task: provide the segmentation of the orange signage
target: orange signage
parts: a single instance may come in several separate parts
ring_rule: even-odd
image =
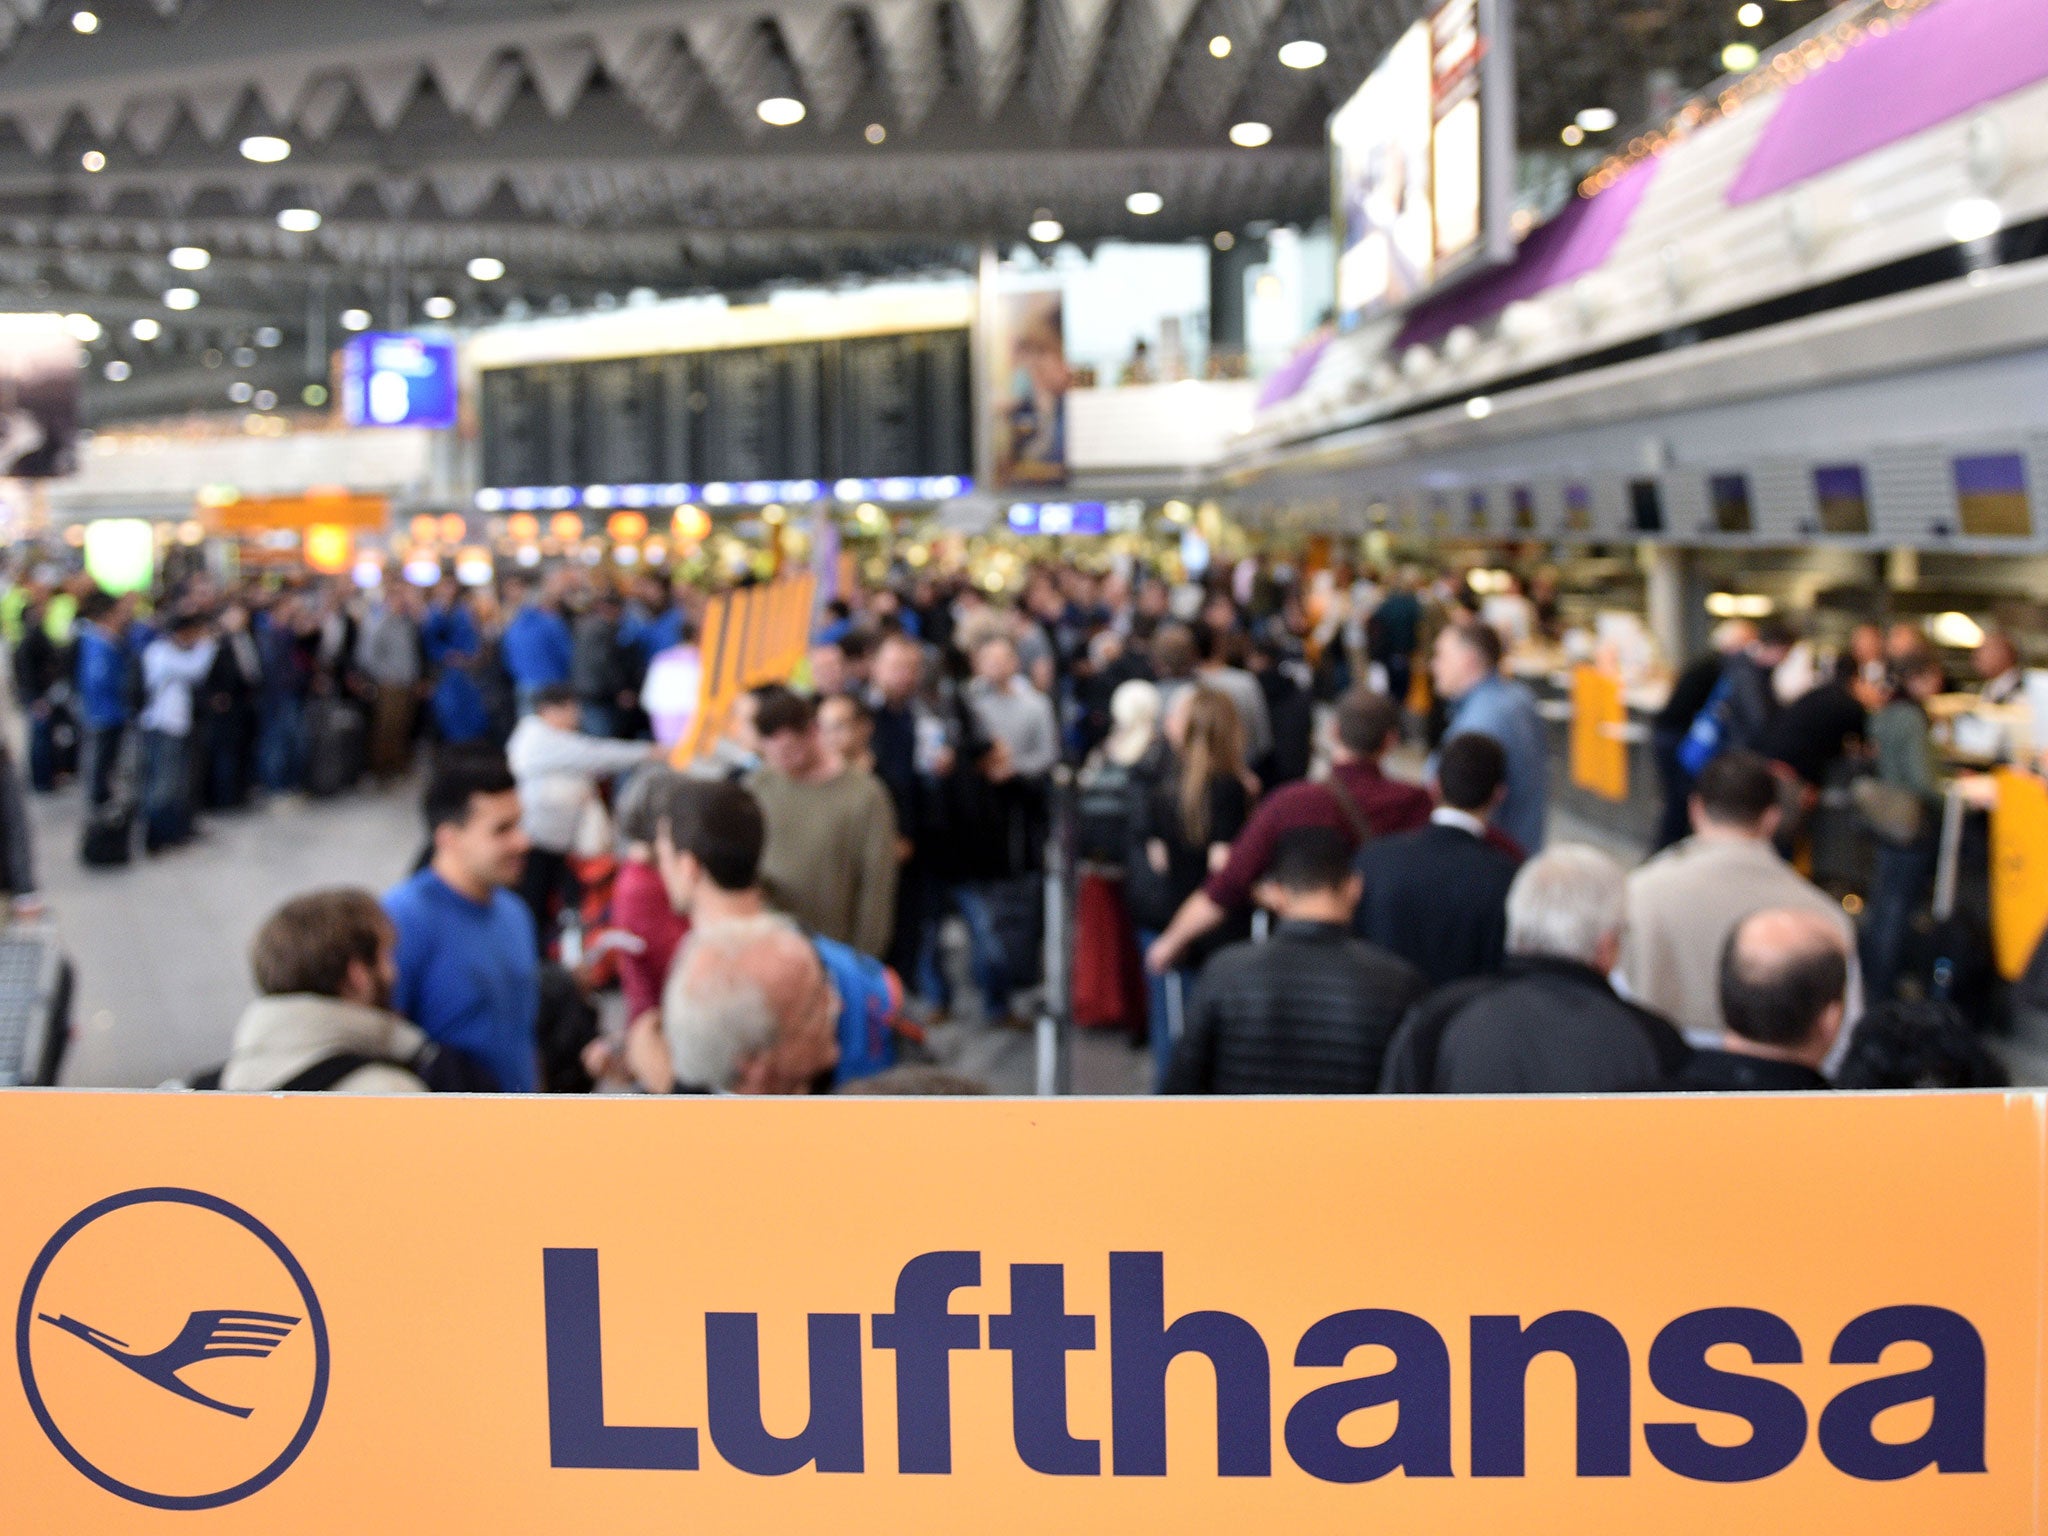
[[[16,1296],[15,1378],[0,1395],[8,1529],[29,1533],[494,1532],[904,1533],[1556,1532],[1592,1536],[1855,1531],[1863,1536],[2042,1532],[2044,1101],[2038,1094],[1487,1100],[927,1101],[44,1094],[0,1095],[0,1153],[27,1169],[0,1213],[0,1274]]]
[[[206,509],[206,515],[220,531],[254,533],[328,525],[357,530],[383,531],[389,519],[388,497],[338,492],[291,497],[248,497]]]
[[[751,687],[790,680],[806,653],[815,591],[815,576],[805,573],[716,596],[706,603],[699,627],[700,680],[699,705],[690,730],[677,745],[673,761],[684,766],[719,738],[732,703]]]
[[[1991,818],[1990,849],[1992,938],[1997,969],[2009,982],[2020,978],[2048,926],[2048,784],[2033,774],[2005,768],[1995,774],[1997,797]]]
[[[1611,673],[1590,665],[1579,665],[1572,672],[1572,717],[1570,733],[1570,768],[1574,785],[1614,802],[1626,801],[1629,791],[1628,747],[1622,733],[1628,718],[1620,681]]]

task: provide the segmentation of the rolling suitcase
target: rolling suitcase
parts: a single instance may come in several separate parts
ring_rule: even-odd
[[[132,802],[116,800],[90,810],[81,834],[80,861],[89,867],[114,867],[127,865],[132,859],[136,811]]]
[[[309,705],[307,713],[307,791],[315,797],[333,797],[352,787],[363,772],[366,754],[366,728],[362,713],[344,702],[322,698]]]

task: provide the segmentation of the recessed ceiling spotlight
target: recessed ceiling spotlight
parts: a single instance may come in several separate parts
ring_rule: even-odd
[[[162,333],[161,323],[152,317],[144,316],[134,321],[130,328],[130,334],[137,341],[146,343],[155,341]]]
[[[278,228],[286,232],[302,234],[318,231],[322,224],[322,216],[318,211],[308,208],[288,208],[279,212],[277,219]]]
[[[102,151],[95,149],[84,152],[81,158],[81,165],[86,172],[96,174],[104,170],[107,164],[107,157]]]
[[[771,126],[782,127],[792,126],[804,120],[807,110],[801,101],[788,97],[769,97],[757,103],[756,112],[761,121]]]
[[[1220,60],[1228,57],[1232,50],[1232,41],[1228,36],[1219,34],[1212,37],[1208,44],[1208,51],[1212,57]]]
[[[1218,251],[1227,252],[1234,248],[1236,241],[1234,234],[1230,231],[1224,230],[1217,233],[1213,238],[1213,245]]]
[[[282,344],[283,332],[276,326],[266,325],[258,327],[254,334],[254,339],[258,348],[273,349]]]
[[[1234,145],[1244,148],[1258,148],[1269,144],[1273,136],[1272,128],[1264,122],[1247,121],[1234,124],[1229,131],[1229,138]]]
[[[1045,211],[1041,210],[1034,218],[1027,228],[1028,237],[1039,244],[1055,244],[1064,237],[1064,226]]]
[[[1288,42],[1278,50],[1278,59],[1283,66],[1297,70],[1309,70],[1321,66],[1329,56],[1326,46],[1314,40],[1301,39]]]
[[[70,19],[71,29],[82,35],[93,35],[101,29],[101,19],[93,10],[81,9],[74,12]]]
[[[496,257],[480,256],[469,261],[466,270],[469,277],[473,280],[481,282],[492,282],[501,279],[505,274],[506,268],[504,262]]]
[[[132,366],[125,360],[116,358],[108,361],[103,370],[105,378],[112,382],[124,382],[132,376]]]
[[[1721,51],[1720,60],[1722,67],[1730,73],[1745,73],[1755,68],[1760,60],[1759,50],[1751,44],[1738,42],[1729,44]]]
[[[166,308],[176,311],[188,311],[196,308],[200,301],[200,296],[196,290],[188,287],[178,287],[167,290],[161,298]]]
[[[246,381],[237,381],[230,385],[228,392],[228,397],[233,404],[249,404],[255,395],[254,387]]]
[[[1949,238],[1958,243],[1968,243],[1987,239],[1999,233],[2003,225],[2003,211],[1995,200],[1984,197],[1968,197],[1951,204],[1944,215],[1944,226]]]
[[[1737,9],[1736,18],[1740,25],[1751,28],[1761,25],[1765,16],[1764,7],[1752,0]]]
[[[1469,397],[1465,403],[1465,412],[1469,419],[1481,420],[1490,416],[1493,411],[1493,403],[1489,397],[1482,395]]]
[[[422,305],[422,311],[430,319],[445,321],[452,318],[456,312],[456,305],[453,299],[444,295],[435,295],[427,298]]]
[[[84,344],[90,344],[100,339],[104,330],[92,316],[82,313],[73,313],[65,316],[64,320],[65,328],[73,338]]]
[[[1596,106],[1581,110],[1575,117],[1575,125],[1587,133],[1599,133],[1611,130],[1619,123],[1618,113],[1612,107]]]
[[[266,389],[256,391],[253,398],[253,403],[258,410],[266,412],[275,409],[279,402],[276,392]]]
[[[246,159],[256,163],[267,164],[278,163],[288,158],[292,151],[292,145],[283,138],[271,135],[252,135],[241,140],[239,147],[241,155]]]
[[[372,323],[372,318],[368,311],[358,308],[352,308],[343,311],[340,316],[340,323],[343,329],[353,332],[367,331]]]
[[[1567,146],[1574,147],[1581,145],[1586,137],[1585,131],[1576,122],[1565,126],[1561,131],[1560,137],[1562,142]]]
[[[203,248],[188,246],[179,246],[168,251],[166,259],[170,266],[181,271],[195,272],[205,270],[211,263],[210,253]]]
[[[887,140],[887,129],[882,123],[871,123],[864,129],[864,137],[867,143],[879,146]]]
[[[316,383],[305,385],[301,392],[301,399],[308,406],[317,408],[326,404],[329,396],[326,386]]]
[[[1134,216],[1147,217],[1155,215],[1162,211],[1164,204],[1163,197],[1155,191],[1138,191],[1129,195],[1126,200],[1126,210]]]

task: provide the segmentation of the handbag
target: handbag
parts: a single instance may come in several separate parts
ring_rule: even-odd
[[[1912,791],[1871,775],[1855,779],[1849,787],[1850,798],[1858,813],[1882,841],[1897,847],[1912,846],[1922,838],[1926,822],[1926,807],[1920,796]]]

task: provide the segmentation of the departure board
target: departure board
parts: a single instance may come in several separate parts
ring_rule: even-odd
[[[831,481],[847,478],[968,476],[973,472],[968,332],[953,330],[484,371],[480,391],[484,484],[499,487],[690,482]]]

